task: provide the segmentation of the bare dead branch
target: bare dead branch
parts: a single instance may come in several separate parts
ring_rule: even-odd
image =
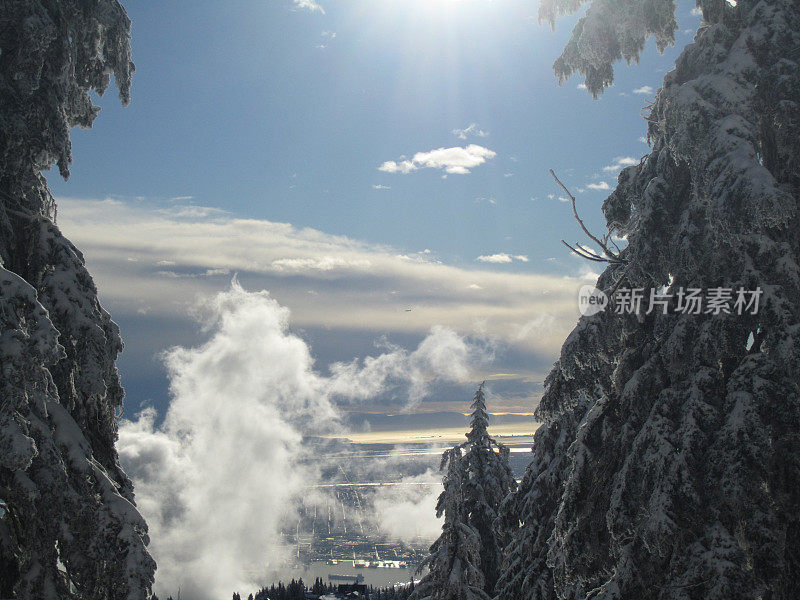
[[[608,259],[602,257],[594,254],[591,254],[583,250],[577,243],[574,247],[563,240],[560,241],[574,253],[581,257],[591,261],[600,262],[609,262]]]
[[[619,264],[624,264],[626,261],[608,247],[607,243],[610,238],[610,234],[607,234],[602,241],[590,232],[579,215],[576,206],[576,199],[556,175],[554,171],[550,168],[549,172],[558,184],[569,197],[572,206],[574,217],[585,234],[601,248],[605,257],[597,255],[591,256],[584,250],[580,252],[562,240],[562,242],[574,252],[580,256],[589,260]]]

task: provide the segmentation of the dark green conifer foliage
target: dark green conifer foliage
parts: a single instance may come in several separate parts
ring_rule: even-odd
[[[607,311],[581,318],[546,381],[546,390],[535,415],[544,424],[536,434],[533,460],[517,493],[507,500],[502,511],[508,527],[518,527],[507,550],[497,596],[503,600],[591,599],[596,600],[795,599],[800,569],[800,341],[800,63],[800,4],[795,0],[699,0],[704,22],[663,83],[646,117],[651,153],[619,174],[618,186],[603,205],[609,231],[627,239],[627,246],[600,277],[596,286],[610,294],[616,287],[643,288],[645,297],[664,288],[676,303],[682,288],[763,290],[757,314],[660,312],[621,314]],[[675,4],[667,0],[593,0],[555,67],[560,78],[583,72],[589,92],[597,94],[612,82],[611,64],[620,58],[635,59],[651,34],[659,46],[672,40]],[[539,16],[549,21],[584,4],[573,0],[543,0]]]

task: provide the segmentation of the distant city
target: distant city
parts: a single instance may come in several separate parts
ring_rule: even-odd
[[[386,536],[377,525],[364,511],[374,487],[395,485],[404,486],[415,484],[393,483],[377,484],[345,484],[332,487],[332,492],[328,497],[329,501],[322,509],[315,504],[310,506],[303,505],[300,510],[300,517],[293,535],[287,532],[296,547],[296,555],[299,562],[304,563],[324,561],[333,567],[346,565],[356,568],[397,568],[416,567],[425,555],[432,540],[419,537],[409,542],[387,541]],[[439,487],[439,484],[427,484],[429,488]]]
[[[417,498],[427,494],[437,494],[442,489],[438,467],[443,449],[456,440],[441,439],[433,443],[413,443],[400,446],[380,443],[357,444],[344,440],[314,441],[322,446],[319,460],[324,464],[326,483],[315,486],[307,498],[302,499],[297,511],[297,519],[287,525],[282,533],[287,559],[283,565],[268,565],[269,576],[266,582],[302,577],[306,581],[314,581],[318,576],[328,583],[356,581],[378,586],[387,586],[410,581],[427,553],[436,535],[412,535],[413,523],[409,523],[409,530],[402,540],[394,539],[382,527],[374,506],[376,496],[387,491],[402,498]],[[511,448],[510,463],[515,474],[521,476],[530,459],[531,436],[509,436],[502,440]],[[424,473],[435,473],[426,482],[417,478]],[[435,519],[432,508],[427,518]]]

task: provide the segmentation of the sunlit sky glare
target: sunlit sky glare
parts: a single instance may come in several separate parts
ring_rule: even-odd
[[[91,131],[73,131],[74,162],[68,183],[51,171],[47,178],[60,204],[59,225],[84,252],[105,305],[122,327],[127,349],[119,363],[128,392],[127,414],[150,402],[163,407],[168,392],[156,354],[170,345],[196,343],[204,337],[187,314],[196,295],[226,289],[234,271],[248,289],[266,288],[293,313],[292,323],[310,344],[321,371],[331,362],[377,353],[373,342],[382,337],[413,350],[432,325],[443,324],[465,335],[490,335],[499,345],[495,363],[475,374],[474,381],[496,374],[497,409],[530,412],[562,339],[577,319],[577,308],[530,300],[546,288],[566,304],[590,266],[568,255],[559,239],[584,242],[547,169],[554,168],[575,194],[588,225],[602,230],[601,202],[615,185],[618,169],[648,153],[641,113],[700,22],[689,0],[679,2],[676,47],[659,56],[651,39],[638,65],[617,65],[615,85],[596,101],[580,87],[579,75],[559,85],[551,69],[577,17],[562,18],[554,31],[537,21],[538,2],[530,0],[273,0],[224,2],[127,0],[124,4],[133,22],[134,75],[131,105],[122,108],[111,90],[99,102],[103,109]],[[473,380],[437,396],[437,407],[471,388]],[[216,235],[225,236],[218,251],[205,243]],[[171,237],[168,244],[156,244],[160,231]],[[268,249],[255,247],[268,236]],[[554,286],[545,282],[572,277]]]

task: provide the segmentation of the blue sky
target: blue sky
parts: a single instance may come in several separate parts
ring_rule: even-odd
[[[169,345],[198,343],[205,335],[189,314],[198,297],[226,289],[234,272],[248,289],[266,289],[292,312],[292,325],[309,343],[319,366],[377,353],[375,341],[386,339],[412,351],[436,324],[447,327],[470,340],[492,340],[494,358],[464,380],[439,387],[439,398],[454,399],[487,376],[508,410],[532,410],[542,379],[578,314],[570,295],[593,276],[588,265],[568,255],[559,239],[584,241],[547,170],[553,167],[576,193],[582,213],[593,230],[602,231],[601,202],[615,185],[619,157],[637,160],[648,152],[641,112],[699,23],[690,2],[679,3],[677,45],[659,56],[651,40],[638,65],[616,67],[616,84],[595,102],[574,77],[559,87],[550,67],[569,36],[575,18],[562,18],[554,31],[536,21],[537,2],[518,0],[263,0],[259,2],[157,2],[128,0],[125,4],[133,23],[134,80],[131,105],[122,108],[112,92],[97,101],[104,108],[91,131],[73,131],[74,162],[68,183],[51,171],[47,178],[60,203],[59,224],[85,254],[104,303],[122,327],[127,346],[119,364],[128,392],[128,413],[147,403],[164,406],[167,381],[155,355]],[[536,300],[546,289],[549,302]]]

